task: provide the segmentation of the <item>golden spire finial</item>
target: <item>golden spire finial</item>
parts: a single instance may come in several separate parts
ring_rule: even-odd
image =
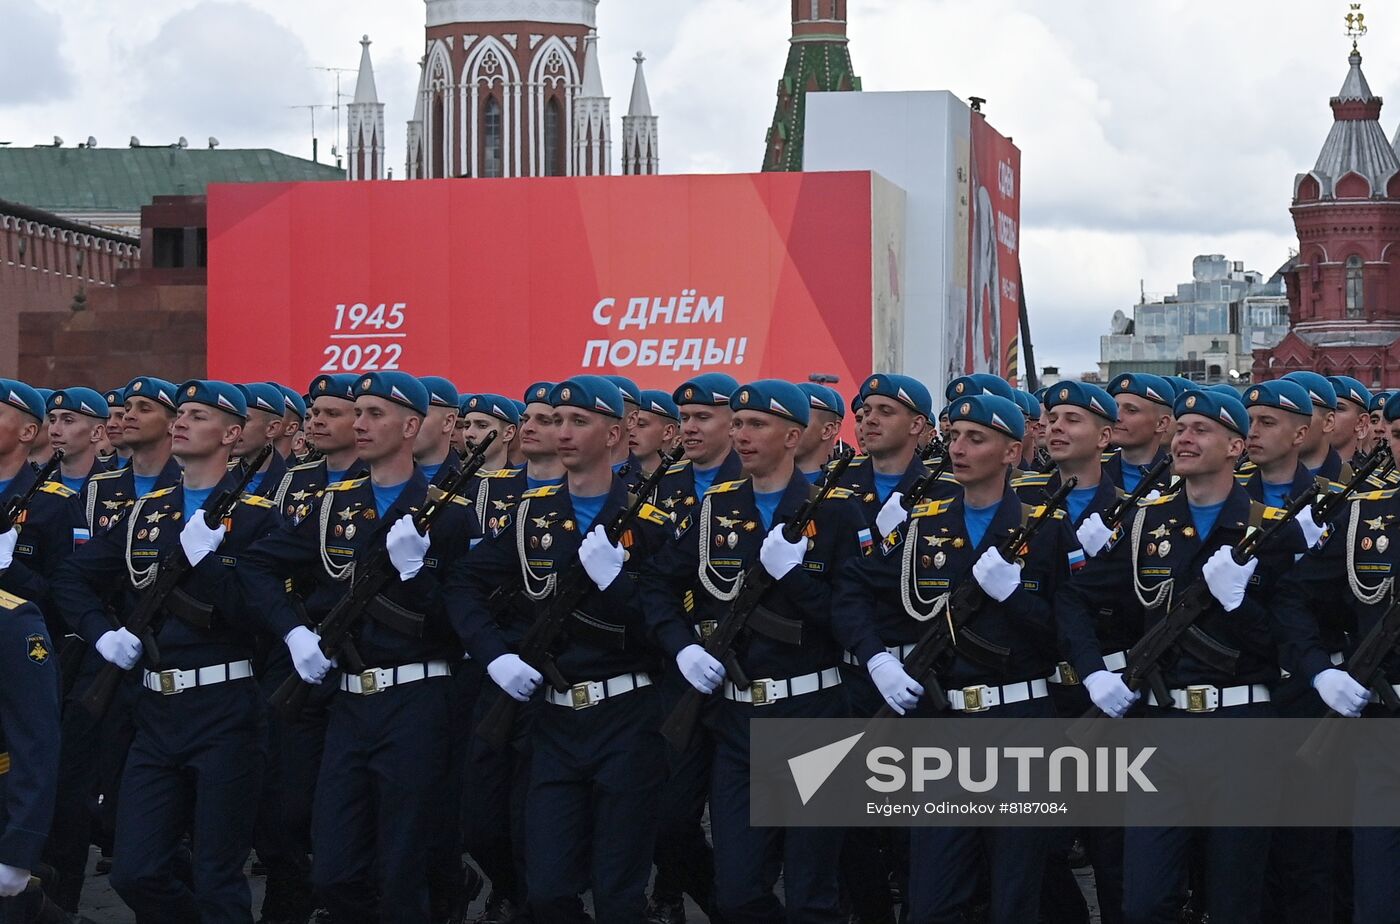
[[[1366,34],[1365,15],[1361,10],[1361,3],[1357,2],[1349,3],[1350,9],[1345,18],[1347,25],[1346,36],[1353,38],[1353,54],[1358,51],[1357,40]]]

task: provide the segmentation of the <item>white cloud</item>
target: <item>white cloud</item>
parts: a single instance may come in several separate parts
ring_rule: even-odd
[[[28,0],[0,0],[0,22],[5,25],[0,31],[0,60],[5,62],[5,79],[0,81],[0,107],[38,104],[66,97],[72,92],[73,83],[71,70],[60,49],[62,26],[60,18]]]

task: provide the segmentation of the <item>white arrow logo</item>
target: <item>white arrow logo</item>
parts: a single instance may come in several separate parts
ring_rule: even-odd
[[[865,731],[799,755],[789,759],[788,763],[803,805],[806,805],[855,746],[864,737]]]

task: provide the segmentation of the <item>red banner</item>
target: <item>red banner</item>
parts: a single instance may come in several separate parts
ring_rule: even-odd
[[[276,380],[303,386],[319,373],[394,368],[449,377],[463,389],[519,395],[533,380],[557,380],[579,372],[621,372],[645,387],[671,387],[700,371],[726,371],[742,381],[774,376],[801,381],[816,372],[840,375],[844,391],[871,371],[872,176],[868,173],[774,174],[755,175],[216,185],[209,188],[209,375],[233,381]]]
[[[969,262],[968,312],[963,329],[962,351],[967,372],[992,372],[1016,383],[1018,376],[1019,311],[1020,307],[1019,210],[1020,151],[1009,139],[996,132],[980,114],[971,114],[971,208]]]

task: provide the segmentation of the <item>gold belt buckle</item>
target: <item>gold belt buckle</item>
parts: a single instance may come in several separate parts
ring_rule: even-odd
[[[983,694],[984,686],[979,685],[963,688],[964,712],[976,712],[985,711],[991,707],[986,701]]]
[[[698,625],[699,631],[699,636],[702,641],[707,640],[711,637],[716,629],[718,624],[717,620],[701,620]]]
[[[181,692],[176,683],[176,670],[164,670],[159,672],[159,680],[160,692],[164,695],[173,695]]]
[[[362,672],[359,676],[361,684],[361,695],[369,695],[376,694],[384,690],[378,683],[377,670],[373,669],[369,669]]]
[[[590,685],[587,681],[574,684],[570,689],[571,699],[571,707],[576,710],[587,708],[596,705],[597,701],[592,698],[589,689]]]
[[[1187,699],[1186,712],[1201,713],[1213,711],[1214,707],[1210,706],[1208,700],[1209,685],[1193,685],[1186,688]]]
[[[1058,666],[1059,670],[1061,683],[1064,685],[1079,685],[1081,681],[1079,676],[1071,664],[1067,662],[1060,662]]]
[[[776,700],[770,699],[768,694],[770,679],[759,679],[751,682],[750,687],[751,703],[755,706],[761,706],[770,704]]]

